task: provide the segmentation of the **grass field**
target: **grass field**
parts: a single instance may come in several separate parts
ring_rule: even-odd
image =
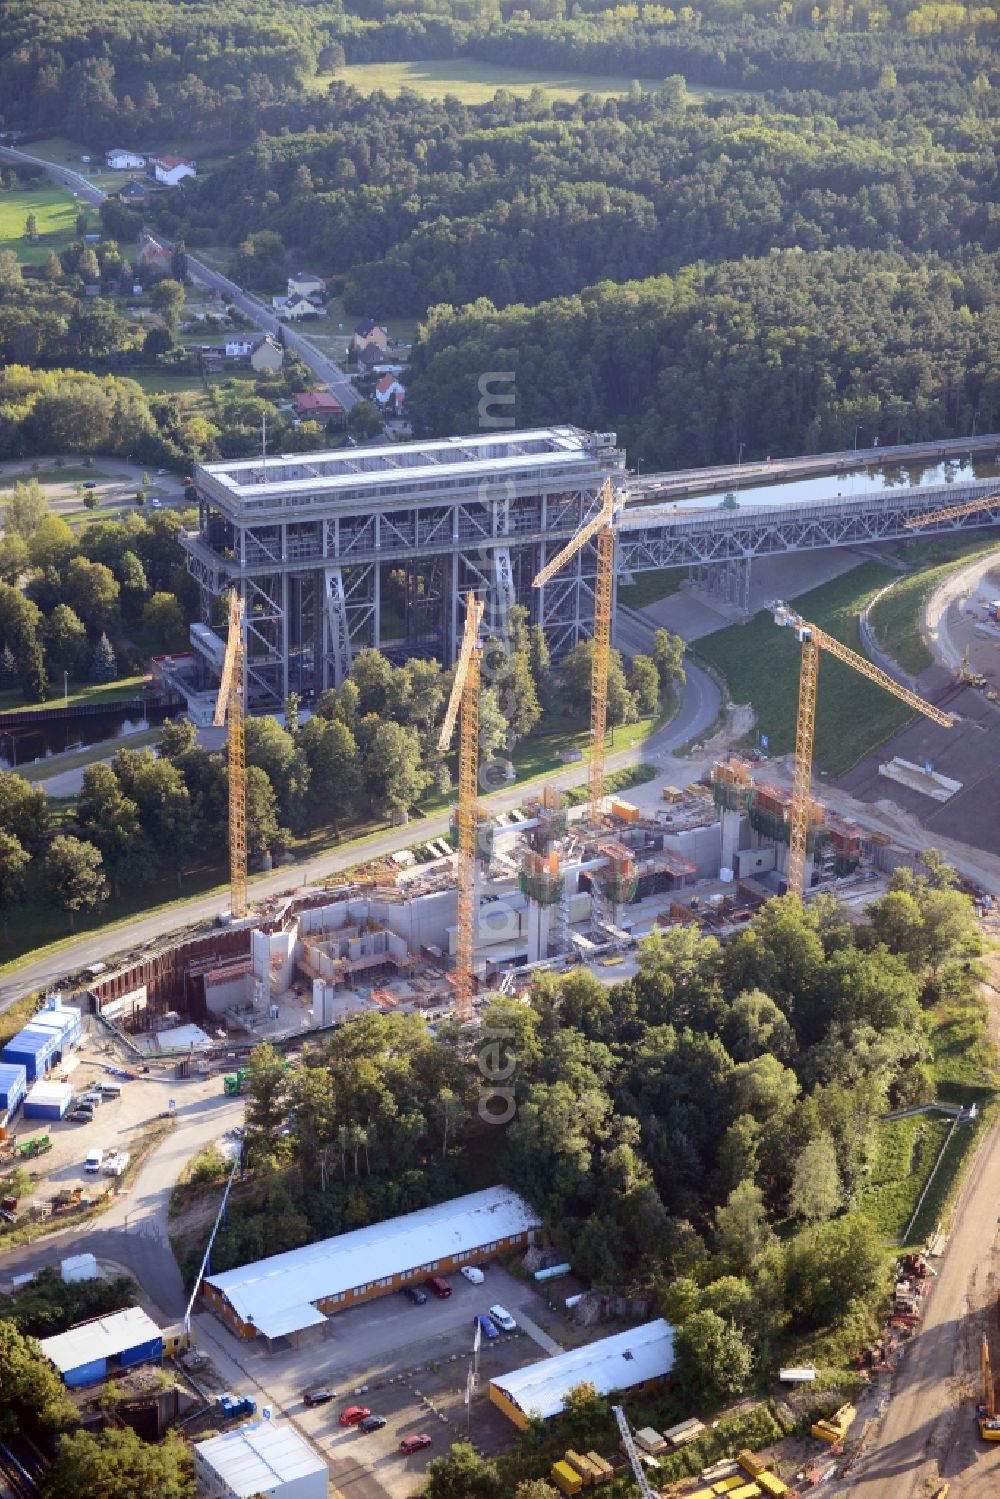
[[[454,58],[404,62],[347,65],[335,75],[318,75],[313,82],[315,88],[325,90],[334,77],[365,94],[381,91],[394,96],[407,87],[423,97],[438,98],[450,93],[469,106],[491,101],[497,89],[503,88],[516,95],[526,97],[535,88],[541,88],[553,99],[571,101],[586,93],[606,95],[626,95],[633,80],[625,75],[557,71],[503,66],[467,58]],[[688,91],[695,98],[728,92],[692,85]],[[659,88],[661,79],[639,78],[643,89],[651,91]]]
[[[24,703],[18,688],[0,692],[0,712],[33,711],[107,703],[141,696],[151,680],[148,675],[141,674],[109,683],[73,685],[66,700],[61,690],[45,703]]]
[[[771,755],[782,755],[793,749],[798,690],[800,649],[791,630],[777,628],[769,612],[762,611],[747,625],[730,627],[699,641],[699,652],[726,677],[734,703],[752,702],[758,714],[758,729],[768,738]],[[871,684],[841,662],[824,655],[820,665],[814,753],[814,765],[832,775],[841,775],[872,749],[896,733],[912,714],[898,700]],[[878,563],[867,563],[795,600],[803,616],[859,652],[857,615],[894,574]]]
[[[901,1236],[909,1223],[919,1198],[952,1126],[952,1119],[937,1115],[921,1115],[912,1118],[881,1122],[877,1127],[877,1152],[870,1183],[862,1198],[860,1206],[865,1215],[886,1235],[895,1239]]]
[[[13,250],[22,264],[38,264],[44,262],[51,249],[58,253],[76,236],[75,223],[79,208],[69,191],[52,186],[21,186],[14,190],[0,190],[0,250]],[[39,239],[37,243],[28,243],[25,237],[25,226],[28,215],[33,212],[37,217]]]
[[[976,557],[997,549],[996,539],[986,540],[980,535],[958,541],[941,540],[922,546],[927,555],[922,570],[901,579],[872,609],[870,618],[878,643],[908,672],[917,673],[933,663],[933,657],[921,633],[921,615],[928,598],[950,573]]]

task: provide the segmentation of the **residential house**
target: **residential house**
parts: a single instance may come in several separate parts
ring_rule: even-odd
[[[163,245],[152,236],[145,232],[139,236],[137,255],[137,264],[147,275],[162,276],[170,276],[172,268],[172,251]]]
[[[342,425],[344,417],[344,410],[337,398],[327,391],[300,392],[295,398],[295,406],[300,419],[317,421],[322,425]]]
[[[194,163],[174,155],[159,155],[148,158],[148,164],[156,181],[166,186],[175,186],[186,177],[196,177],[196,169]]]
[[[284,351],[282,345],[268,335],[256,340],[250,352],[250,365],[258,373],[275,373],[280,372],[283,366]]]
[[[249,357],[256,340],[244,334],[231,334],[226,337],[224,348],[226,358],[235,359]]]
[[[316,307],[305,297],[296,295],[292,297],[272,297],[272,304],[275,312],[280,319],[289,320],[296,320],[306,317],[314,317],[318,314]]]
[[[106,152],[106,166],[112,170],[132,170],[139,169],[145,166],[146,160],[145,156],[125,149],[113,149]]]
[[[325,294],[326,284],[325,279],[317,274],[306,271],[300,271],[287,277],[287,297],[291,299],[297,296],[309,298],[316,297],[322,300]]]
[[[353,347],[359,351],[373,345],[377,347],[383,353],[388,349],[389,343],[388,329],[383,325],[378,325],[371,318],[366,318],[357,325],[353,337]]]
[[[405,389],[395,374],[390,372],[383,375],[376,384],[374,393],[375,401],[383,407],[393,402],[398,413],[405,401]]]
[[[119,201],[129,208],[138,209],[147,207],[152,199],[150,193],[145,185],[135,179],[131,179],[118,192]]]
[[[376,344],[371,344],[357,351],[357,366],[359,375],[370,375],[382,359],[382,352]]]

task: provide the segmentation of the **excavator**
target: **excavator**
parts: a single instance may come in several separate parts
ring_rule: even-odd
[[[982,1404],[977,1407],[977,1419],[980,1437],[985,1441],[1000,1442],[1000,1418],[997,1414],[996,1403],[996,1391],[991,1369],[988,1339],[983,1334],[981,1345]]]

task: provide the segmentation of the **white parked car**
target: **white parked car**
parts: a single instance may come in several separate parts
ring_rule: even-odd
[[[89,1173],[96,1173],[100,1171],[103,1163],[104,1155],[103,1149],[98,1147],[89,1151],[85,1159],[85,1170]]]
[[[517,1330],[517,1323],[510,1313],[502,1305],[494,1305],[489,1308],[489,1316],[502,1331],[511,1332]]]
[[[463,1277],[473,1284],[478,1285],[483,1283],[485,1279],[483,1271],[475,1266],[470,1265],[462,1267],[460,1272]]]

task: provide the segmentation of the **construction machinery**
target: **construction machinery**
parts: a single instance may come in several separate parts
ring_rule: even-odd
[[[821,649],[826,651],[854,669],[861,675],[895,696],[942,727],[952,728],[953,718],[903,687],[884,671],[783,604],[776,603],[771,606],[776,624],[793,629],[802,647],[790,821],[787,890],[800,895],[805,893],[808,852],[808,837],[812,813],[811,780],[817,684]]]
[[[982,1402],[977,1409],[977,1419],[980,1437],[984,1440],[992,1442],[1000,1442],[1000,1419],[997,1415],[995,1383],[992,1374],[988,1340],[984,1333],[981,1342],[981,1370]]]
[[[624,1450],[630,1461],[641,1499],[656,1499],[655,1492],[650,1484],[645,1472],[626,1417],[623,1408],[619,1406],[612,1406],[612,1412],[617,1422]]]
[[[911,518],[905,522],[905,529],[916,529],[937,523],[955,520],[991,508],[1000,501],[1000,491],[986,496],[981,496],[969,501]]]
[[[479,750],[479,715],[481,648],[479,632],[486,605],[470,591],[466,596],[465,626],[450,697],[438,742],[438,751],[443,754],[449,750],[457,719],[459,723],[459,791],[457,808],[458,848],[456,975],[456,999],[460,1017],[471,1018],[474,989],[474,949],[476,918],[477,827],[478,823],[477,782]]]
[[[227,723],[230,870],[231,874],[231,914],[234,921],[247,915],[246,784],[244,718],[244,670],[243,601],[237,589],[232,588],[229,602],[229,628],[213,723],[217,728]]]
[[[592,828],[601,824],[604,787],[605,742],[607,723],[607,690],[610,659],[615,547],[615,502],[611,482],[607,479],[601,493],[601,509],[535,576],[532,587],[542,587],[593,538],[596,549],[596,570],[594,596],[593,649],[591,683],[591,747],[588,774],[587,822]]]

